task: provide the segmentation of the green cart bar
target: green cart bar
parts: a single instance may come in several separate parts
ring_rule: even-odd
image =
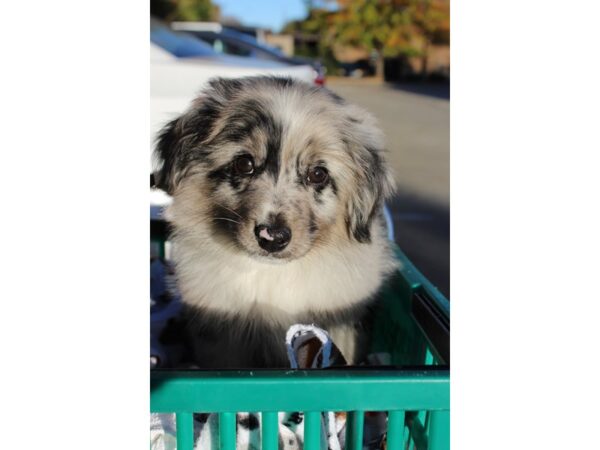
[[[161,370],[153,371],[151,379],[151,411],[165,413],[200,412],[297,411],[340,411],[449,410],[449,378],[447,370],[432,370],[418,371],[372,370],[365,371],[341,370],[311,370],[269,371],[181,371]]]

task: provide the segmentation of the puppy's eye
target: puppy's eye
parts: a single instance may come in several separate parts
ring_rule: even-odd
[[[244,176],[250,176],[254,171],[254,162],[252,157],[248,155],[241,155],[234,160],[233,165],[233,169],[236,174]]]
[[[326,184],[329,178],[328,171],[324,167],[319,166],[309,169],[307,175],[307,179],[309,183],[314,185],[321,186]]]

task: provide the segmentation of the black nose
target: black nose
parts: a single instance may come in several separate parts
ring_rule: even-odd
[[[255,227],[255,233],[259,246],[270,253],[278,252],[282,250],[287,246],[291,239],[292,232],[288,227],[279,225],[268,225],[262,224]]]

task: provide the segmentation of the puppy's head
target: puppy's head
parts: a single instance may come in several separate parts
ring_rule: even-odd
[[[382,199],[393,191],[393,180],[382,151],[382,137],[371,116],[327,90],[284,78],[256,77],[235,80],[215,79],[193,102],[187,112],[167,125],[157,139],[156,155],[161,167],[155,174],[157,185],[174,196],[173,220],[176,231],[188,234],[209,229],[210,238],[256,257],[284,261],[301,257],[317,245],[342,239],[366,244],[370,242],[373,220],[380,210]]]

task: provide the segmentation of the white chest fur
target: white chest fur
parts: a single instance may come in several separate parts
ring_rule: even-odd
[[[343,245],[316,248],[300,259],[280,264],[260,261],[236,250],[222,246],[213,241],[192,236],[179,235],[174,242],[179,286],[184,302],[190,305],[208,308],[226,313],[237,313],[264,308],[271,311],[279,311],[287,317],[306,312],[333,311],[350,307],[365,300],[376,292],[385,276],[395,268],[396,264],[389,246],[384,236],[373,236],[373,242],[369,244],[350,243]]]

